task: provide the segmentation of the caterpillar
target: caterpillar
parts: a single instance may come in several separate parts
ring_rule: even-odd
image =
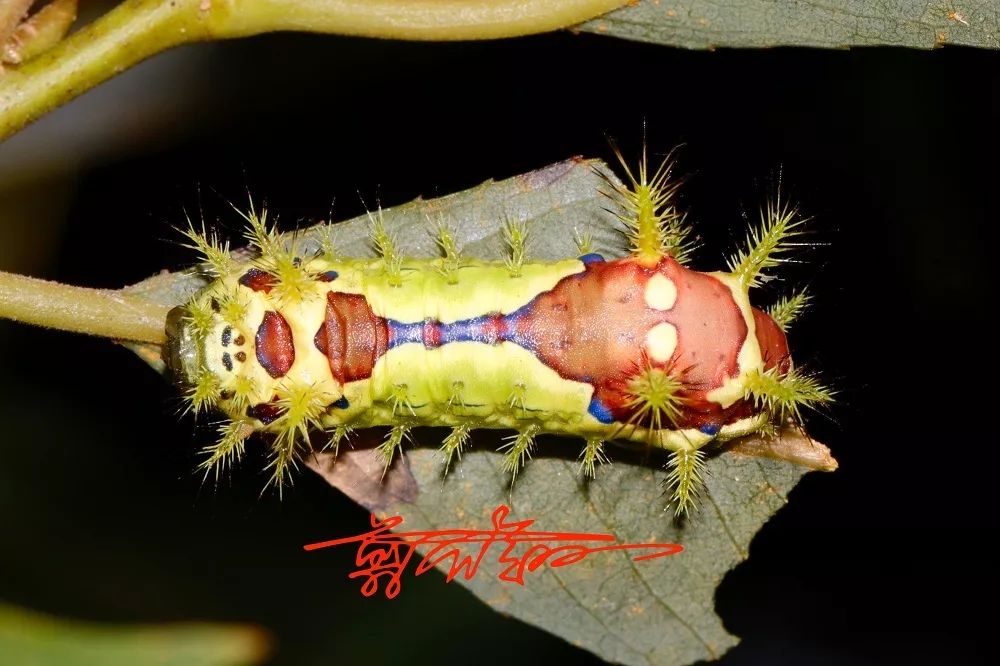
[[[406,258],[378,212],[369,213],[371,243],[378,253],[376,260],[340,257],[331,241],[307,256],[277,234],[264,209],[242,211],[253,258],[239,260],[216,234],[190,224],[183,232],[212,282],[168,315],[164,361],[194,413],[215,410],[226,416],[200,467],[217,473],[241,459],[249,436],[264,432],[270,439],[270,481],[280,489],[301,456],[319,448],[336,450],[354,430],[386,426],[389,432],[377,449],[388,467],[416,426],[449,426],[442,444],[446,471],[477,429],[513,430],[502,447],[504,468],[513,480],[532,453],[539,434],[555,434],[583,439],[582,470],[591,477],[608,441],[645,445],[669,452],[667,486],[676,515],[686,515],[701,493],[705,446],[800,421],[802,409],[830,403],[834,393],[793,364],[785,331],[810,301],[804,290],[784,298],[767,311],[751,306],[749,292],[771,278],[803,232],[803,219],[779,198],[762,211],[760,225],[749,231],[746,248],[729,256],[727,271],[701,273],[686,266],[694,243],[686,217],[677,211],[670,156],[652,171],[645,154],[634,171],[615,149],[627,179],[605,181],[631,252],[625,258],[609,259],[590,251],[584,238],[579,257],[539,263],[526,258],[527,230],[523,223],[508,220],[503,229],[507,259],[491,261],[462,256],[447,224],[435,229],[441,256],[431,259]]]

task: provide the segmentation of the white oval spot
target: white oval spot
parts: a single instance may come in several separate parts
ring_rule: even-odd
[[[675,351],[677,344],[677,330],[672,324],[663,322],[650,329],[646,336],[646,347],[650,358],[657,362],[664,363],[668,361]]]
[[[645,299],[646,303],[650,308],[663,311],[670,310],[675,304],[677,296],[677,290],[675,285],[668,277],[658,273],[652,276],[648,281],[645,290]]]

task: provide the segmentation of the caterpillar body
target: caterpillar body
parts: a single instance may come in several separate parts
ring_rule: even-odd
[[[751,306],[748,293],[780,259],[801,224],[788,207],[770,205],[747,250],[732,256],[728,272],[701,273],[684,266],[687,229],[673,205],[668,162],[650,176],[644,158],[635,178],[627,168],[628,186],[614,183],[608,194],[617,200],[632,248],[631,256],[610,260],[590,252],[566,260],[542,263],[524,260],[525,227],[515,223],[504,228],[510,254],[505,262],[461,258],[446,226],[438,230],[442,256],[436,259],[404,259],[377,214],[372,216],[372,238],[380,259],[339,258],[329,246],[315,256],[298,256],[253,209],[245,215],[258,257],[240,263],[214,237],[190,228],[186,233],[215,279],[189,302],[169,313],[165,359],[196,411],[215,408],[229,417],[203,466],[218,469],[241,457],[246,437],[255,432],[272,433],[272,479],[280,485],[296,459],[310,448],[319,431],[334,448],[351,430],[382,426],[391,428],[380,449],[388,465],[414,426],[446,426],[452,429],[442,445],[449,463],[478,428],[515,430],[505,446],[505,468],[515,476],[541,433],[583,437],[583,461],[590,474],[608,439],[636,442],[671,451],[669,480],[677,512],[687,512],[698,493],[704,446],[710,443],[764,430],[830,399],[830,391],[793,368],[784,329],[806,302],[804,293],[784,300],[769,313]]]

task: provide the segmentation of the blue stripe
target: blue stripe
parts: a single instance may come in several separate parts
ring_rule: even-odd
[[[593,396],[588,407],[588,412],[597,420],[604,424],[609,424],[614,422],[614,418],[609,408],[599,399]]]

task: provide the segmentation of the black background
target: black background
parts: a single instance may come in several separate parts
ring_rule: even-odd
[[[842,393],[831,419],[811,418],[811,432],[830,446],[842,465],[836,474],[809,474],[751,544],[751,558],[724,578],[715,604],[728,630],[743,639],[720,664],[879,663],[984,663],[990,660],[997,576],[990,544],[997,535],[995,389],[992,261],[996,206],[1000,65],[997,53],[951,48],[926,53],[889,49],[692,52],[566,33],[491,43],[411,44],[285,34],[184,50],[146,63],[0,147],[72,163],[11,175],[3,196],[37,202],[58,191],[65,207],[4,232],[8,246],[29,248],[44,238],[49,249],[9,263],[35,275],[87,286],[117,287],[191,262],[172,230],[186,208],[235,226],[225,200],[244,200],[247,187],[280,215],[285,227],[327,215],[332,199],[337,220],[363,212],[358,194],[391,205],[525,172],[573,155],[609,158],[608,134],[634,155],[645,131],[654,154],[680,144],[679,170],[689,176],[681,200],[706,242],[694,265],[714,271],[745,233],[744,212],[752,218],[781,177],[783,190],[814,218],[809,263],[789,269],[785,285],[810,283],[817,305],[792,333],[796,356],[824,373]],[[560,659],[596,664],[596,658],[542,632],[497,614],[436,574],[408,579],[397,600],[363,599],[346,579],[353,553],[304,554],[301,544],[362,528],[366,513],[307,472],[283,498],[258,495],[264,477],[247,467],[215,490],[192,474],[200,436],[190,418],[179,418],[173,389],[128,352],[104,341],[1,322],[2,421],[0,595],[7,601],[74,618],[128,621],[204,619],[260,623],[278,637],[275,664],[432,662],[465,659],[504,664]],[[59,133],[76,125],[101,129],[86,147]]]

